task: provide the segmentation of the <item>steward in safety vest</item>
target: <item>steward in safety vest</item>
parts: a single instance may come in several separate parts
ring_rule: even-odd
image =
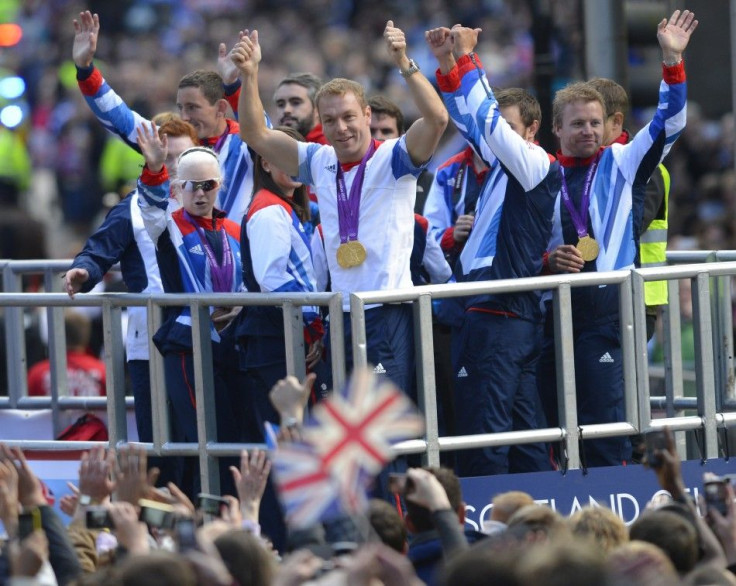
[[[640,268],[648,268],[666,265],[666,253],[668,222],[668,202],[670,187],[670,176],[664,165],[660,164],[652,175],[647,186],[644,215],[642,223],[643,230],[640,235]],[[644,288],[647,318],[647,339],[651,338],[654,333],[657,314],[657,306],[666,305],[668,301],[667,281],[647,281]]]

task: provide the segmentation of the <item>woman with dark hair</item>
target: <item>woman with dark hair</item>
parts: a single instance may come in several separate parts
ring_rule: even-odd
[[[241,245],[244,283],[250,292],[292,292],[309,293],[317,291],[309,239],[303,226],[310,218],[309,201],[306,187],[293,179],[272,163],[258,155],[255,162],[254,175],[255,193],[241,225]],[[246,373],[253,408],[249,410],[253,419],[247,427],[252,436],[246,441],[263,442],[263,423],[267,420],[277,422],[279,418],[269,401],[268,394],[275,383],[286,376],[285,338],[282,311],[277,307],[249,307],[241,315],[235,334],[239,338],[241,351],[241,367]],[[310,369],[321,359],[323,328],[317,307],[303,307],[304,335],[307,347],[306,364]],[[304,138],[295,130],[282,126],[277,129],[302,142]]]

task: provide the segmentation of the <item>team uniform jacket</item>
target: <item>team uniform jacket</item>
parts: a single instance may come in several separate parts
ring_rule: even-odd
[[[447,282],[452,277],[452,271],[438,242],[429,233],[430,227],[428,219],[415,213],[414,236],[414,242],[410,259],[411,274],[414,285],[439,284]]]
[[[310,242],[301,221],[289,203],[270,191],[262,189],[253,198],[241,230],[241,238],[244,280],[248,290],[254,292],[276,292],[280,293],[295,292],[309,293],[317,291],[316,277],[312,263]],[[251,325],[238,332],[256,336],[283,334],[283,320],[279,308],[267,307],[249,309],[245,322]],[[317,307],[304,306],[303,313],[308,342],[318,339],[323,331]],[[274,314],[275,323],[265,314]],[[256,319],[260,314],[262,319]]]
[[[165,166],[159,174],[151,173],[146,166],[138,182],[138,190],[142,196],[139,201],[143,219],[152,241],[156,244],[164,289],[168,293],[207,293],[213,291],[209,263],[197,230],[184,216],[181,208],[173,211],[169,199],[169,180]],[[233,257],[231,293],[242,291],[242,282],[240,244],[240,226],[224,217],[224,212],[214,210],[212,219],[193,217],[194,221],[207,232],[225,230]],[[191,315],[188,307],[176,308],[176,315],[170,317],[155,336],[155,340],[164,353],[168,348],[191,349]],[[220,336],[213,325],[210,330],[212,342],[221,342]]]
[[[220,137],[212,137],[199,141],[205,146],[212,146],[217,153],[222,176],[226,179],[219,192],[217,207],[226,212],[228,219],[240,224],[252,196],[253,186],[253,162],[255,157],[239,136],[239,126],[237,122],[228,119],[226,132]],[[150,125],[150,122],[128,107],[122,99],[107,83],[97,68],[91,66],[85,69],[78,68],[77,73],[78,84],[87,104],[104,127],[121,138],[132,148],[140,152],[136,137],[136,129],[144,124]],[[266,117],[267,126],[271,126],[270,120]]]
[[[440,244],[443,251],[448,252],[457,246],[453,238],[453,229],[458,217],[476,210],[477,199],[472,202],[466,202],[466,195],[471,181],[482,182],[486,171],[477,174],[474,169],[473,162],[473,149],[469,146],[446,161],[437,169],[424,207],[423,215],[428,221],[430,226],[429,235]],[[459,180],[462,184],[457,186]]]
[[[639,267],[639,244],[648,181],[684,128],[686,121],[686,86],[684,65],[681,63],[672,67],[663,67],[663,77],[659,91],[659,104],[652,121],[635,135],[631,142],[624,144],[615,143],[602,151],[599,165],[593,180],[588,222],[589,233],[599,242],[600,254],[596,260],[585,264],[583,271],[606,271]],[[576,326],[615,321],[618,315],[618,287],[576,287],[572,292]],[[548,250],[552,250],[562,243],[575,244],[578,238],[568,211],[558,200],[554,220],[554,229]],[[587,165],[591,162],[559,156],[573,200],[578,208]]]
[[[454,268],[457,281],[482,281],[534,276],[540,273],[544,253],[550,237],[555,201],[559,188],[559,179],[556,185],[545,180],[548,176],[554,180],[556,166],[542,148],[527,141],[513,131],[503,118],[480,65],[477,69],[468,56],[458,59],[458,65],[446,75],[438,73],[437,77],[444,101],[455,124],[469,143],[490,167],[477,204],[474,226]],[[500,312],[535,321],[541,320],[538,292],[524,292],[511,295],[480,295],[469,299],[465,308]]]
[[[138,203],[139,195],[137,189],[110,210],[101,226],[90,236],[81,252],[75,257],[71,268],[82,268],[88,270],[89,278],[82,288],[81,292],[87,292],[100,282],[105,274],[116,262],[120,262],[122,276],[129,293],[161,293],[163,289],[154,245],[146,230]],[[126,342],[126,354],[128,360],[149,360],[147,317],[146,307],[128,307],[128,326]]]
[[[338,162],[333,146],[299,142],[299,171],[297,180],[313,186],[319,198],[320,215],[324,237],[324,247],[333,291],[339,291],[344,295],[344,311],[349,311],[349,294],[353,291],[381,290],[411,287],[410,259],[414,234],[414,203],[416,195],[416,178],[424,167],[414,165],[406,148],[405,137],[380,142],[375,140],[376,149],[366,166],[360,204],[358,238],[367,251],[366,260],[360,266],[345,269],[339,266],[336,255],[340,240],[337,203],[336,176]],[[348,194],[358,167],[357,163],[342,166]]]

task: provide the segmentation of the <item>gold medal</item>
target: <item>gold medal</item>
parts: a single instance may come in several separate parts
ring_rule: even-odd
[[[353,240],[340,244],[336,253],[338,264],[343,268],[352,268],[360,265],[366,260],[366,251],[363,245],[357,240]]]
[[[595,260],[599,253],[599,246],[596,240],[588,235],[586,235],[581,237],[576,245],[577,250],[579,251],[584,261],[587,262]]]

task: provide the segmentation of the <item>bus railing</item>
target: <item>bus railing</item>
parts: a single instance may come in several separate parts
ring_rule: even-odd
[[[703,435],[703,457],[714,458],[720,453],[718,430],[735,425],[736,413],[727,412],[734,408],[730,280],[736,273],[736,251],[702,252],[670,255],[674,266],[635,270],[417,287],[404,290],[353,293],[350,298],[354,365],[366,365],[365,306],[371,303],[413,303],[419,405],[426,417],[425,438],[403,442],[394,447],[398,454],[422,453],[425,463],[437,465],[442,451],[536,442],[563,442],[569,468],[580,468],[580,440],[636,434],[651,426],[668,425],[677,432],[695,430]],[[212,369],[208,306],[268,305],[282,307],[286,334],[288,374],[304,376],[301,310],[302,305],[328,306],[331,315],[342,315],[342,299],[340,294],[203,294],[199,295],[95,294],[77,295],[73,300],[63,293],[22,293],[19,288],[23,274],[43,274],[46,290],[53,291],[62,284],[58,275],[69,266],[69,261],[1,261],[4,290],[0,297],[5,319],[9,397],[0,399],[1,409],[52,408],[57,433],[58,412],[67,409],[107,409],[111,446],[128,441],[125,414],[132,405],[131,398],[125,397],[124,358],[121,312],[127,306],[147,306],[150,333],[161,325],[161,308],[172,306],[190,306],[192,317],[198,443],[175,443],[170,441],[162,360],[151,341],[149,345],[154,426],[153,443],[142,445],[156,455],[198,455],[204,491],[218,491],[218,457],[237,454],[245,445],[217,443],[212,389]],[[521,292],[532,290],[551,291],[555,318],[555,340],[560,426],[531,431],[445,437],[439,436],[432,331],[432,303],[434,299],[493,293]],[[624,362],[625,421],[581,426],[577,420],[573,351],[571,290],[577,286],[618,286],[621,333]],[[66,351],[64,341],[63,308],[92,305],[102,309],[107,372],[107,399],[65,397]],[[670,305],[665,311],[665,396],[650,397],[643,284],[649,280],[669,280]],[[47,398],[27,397],[23,318],[24,308],[45,308],[48,316],[52,396]],[[683,397],[679,334],[680,322],[677,288],[680,279],[691,280],[696,341],[695,380],[697,391],[695,398]],[[343,385],[346,376],[342,319],[332,319],[329,327],[334,386]],[[86,449],[95,442],[65,442],[26,440],[18,443],[31,450]],[[652,409],[665,410],[664,417],[652,420]],[[695,415],[681,415],[686,408],[697,411]]]

